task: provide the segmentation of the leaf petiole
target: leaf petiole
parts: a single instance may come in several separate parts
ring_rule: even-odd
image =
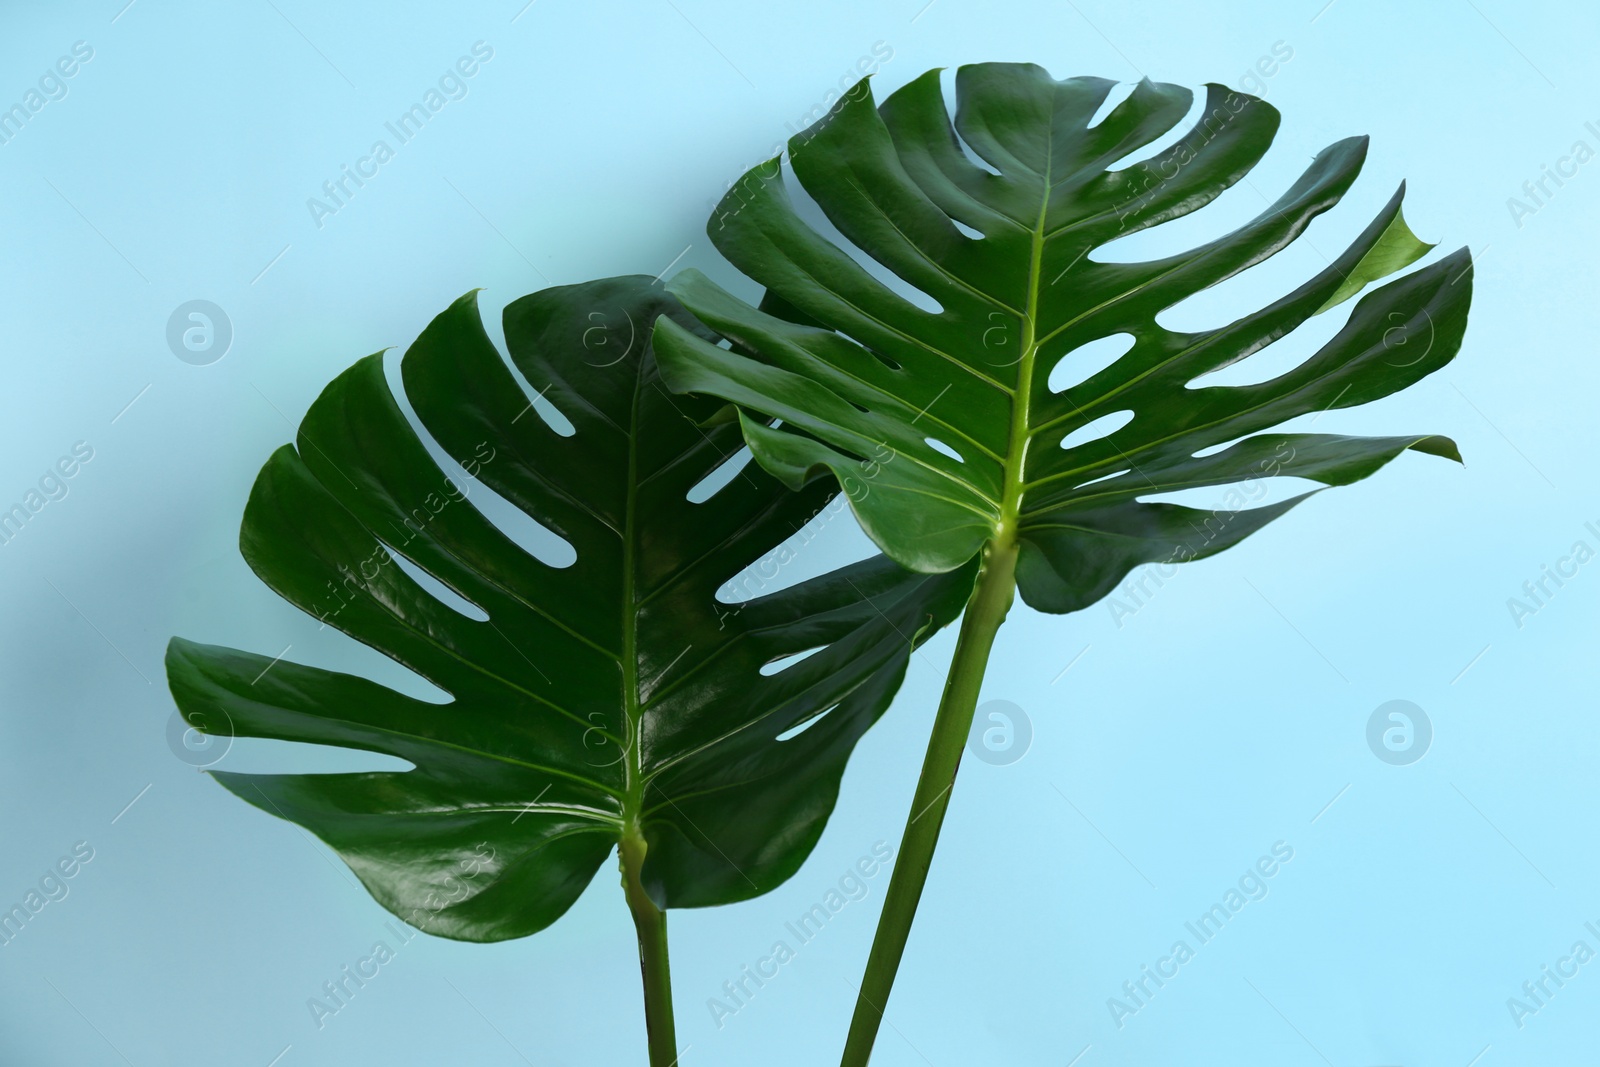
[[[956,647],[859,993],[840,1067],[866,1067],[920,901],[972,722],[987,663],[998,631],[1013,601],[1018,548],[1014,539],[1001,537],[987,543],[979,575],[963,616]]]
[[[647,846],[641,834],[630,833],[622,838],[619,847],[619,863],[624,891],[636,928],[643,988],[650,1067],[676,1067],[678,1059],[672,1001],[666,915],[650,898],[640,878]]]

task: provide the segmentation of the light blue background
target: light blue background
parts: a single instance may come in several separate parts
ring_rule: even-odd
[[[691,265],[730,280],[701,230],[711,202],[882,41],[881,94],[930,67],[997,59],[1038,61],[1055,73],[1234,84],[1279,41],[1293,50],[1263,93],[1286,117],[1277,145],[1250,182],[1126,253],[1170,251],[1232,229],[1284,189],[1315,150],[1353,132],[1373,135],[1367,171],[1345,203],[1273,262],[1170,313],[1171,322],[1213,325],[1292,288],[1358,232],[1403,177],[1418,234],[1479,255],[1471,328],[1455,364],[1373,409],[1325,415],[1317,430],[1451,433],[1468,465],[1408,454],[1367,484],[1322,495],[1235,550],[1184,570],[1120,628],[1103,606],[1069,618],[1013,611],[984,691],[1025,708],[1036,736],[1020,763],[965,766],[875,1062],[893,1065],[1239,1063],[1506,1067],[1590,1062],[1600,1027],[1600,961],[1588,965],[1519,1030],[1505,1003],[1600,921],[1595,643],[1600,563],[1591,563],[1519,630],[1505,603],[1600,520],[1595,487],[1598,161],[1517,226],[1506,201],[1600,124],[1599,16],[1593,4],[1451,0],[1403,7],[1364,0],[1191,4],[904,2],[764,5],[707,0],[422,4],[102,2],[0,14],[0,103],[10,105],[80,39],[95,56],[0,152],[1,507],[18,501],[77,440],[95,456],[0,554],[0,904],[9,907],[80,840],[95,856],[0,954],[0,1061],[7,1065],[642,1064],[643,1036],[632,930],[609,866],[566,918],[538,937],[484,948],[418,936],[320,1031],[305,1002],[382,936],[387,917],[322,845],[234,799],[168,751],[161,652],[173,633],[406,683],[397,667],[279,602],[239,560],[236,527],[253,474],[329,379],[363,353],[407,342],[458,294],[483,285],[486,313],[542,285]],[[835,1062],[888,875],[883,874],[720,1030],[705,1005],[878,840],[896,847],[953,636],[947,631],[917,657],[895,707],[854,756],[835,818],[803,871],[766,899],[671,917],[675,989],[685,1065]],[[305,203],[478,40],[495,53],[455,100],[319,230]],[[1106,1004],[1278,840],[1295,859],[1120,1030]],[[174,359],[163,333],[175,306],[199,297],[226,308],[236,335],[225,359],[203,368]],[[1380,763],[1364,741],[1368,714],[1388,699],[1415,700],[1433,720],[1432,750],[1410,767]],[[809,547],[802,569],[823,570],[863,550],[844,519]],[[222,764],[239,770],[320,766],[313,757],[239,743]]]

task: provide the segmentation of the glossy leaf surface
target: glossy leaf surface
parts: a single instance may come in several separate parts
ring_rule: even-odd
[[[1368,142],[1356,136],[1324,148],[1289,189],[1243,226],[1187,251],[1146,262],[1115,262],[1092,254],[1110,242],[1199,210],[1246,177],[1272,144],[1280,114],[1264,101],[1212,85],[1201,120],[1168,148],[1120,165],[1178,125],[1192,105],[1188,89],[1145,81],[1091,125],[1115,83],[1091,77],[1057,81],[1035,65],[997,63],[960,68],[953,124],[934,70],[876,104],[862,83],[823,120],[789,142],[792,173],[837,234],[828,236],[804,219],[775,160],[751,171],[732,189],[707,227],[719,251],[770,294],[758,310],[692,270],[668,286],[699,319],[736,343],[730,352],[669,321],[656,338],[665,377],[675,389],[731,400],[745,411],[745,436],[761,465],[795,487],[822,468],[846,479],[863,457],[893,455],[872,493],[851,503],[873,541],[906,567],[929,573],[960,567],[994,539],[1018,545],[1017,586],[1028,604],[1051,613],[1077,610],[1099,600],[1137,564],[1199,559],[1235,544],[1311,494],[1256,508],[1199,508],[1147,497],[1288,475],[1337,486],[1363,479],[1407,449],[1460,459],[1450,439],[1425,434],[1369,438],[1275,430],[1297,416],[1367,403],[1407,387],[1451,360],[1460,346],[1470,301],[1471,267],[1465,248],[1367,293],[1332,339],[1290,371],[1254,385],[1207,385],[1204,376],[1252,355],[1428,251],[1401,218],[1402,188],[1337,259],[1269,305],[1215,328],[1185,333],[1157,320],[1178,302],[1266,261],[1340,200],[1361,170]],[[1073,365],[1080,348],[1122,334],[1132,347],[1103,370]],[[881,277],[885,270],[923,295],[913,300]],[[1071,386],[1053,392],[1048,380],[1061,363]]]
[[[244,514],[240,548],[253,570],[286,600],[387,655],[450,695],[442,704],[405,695],[363,678],[174,638],[167,659],[170,688],[189,723],[211,731],[368,750],[407,759],[415,768],[401,772],[267,775],[214,772],[223,785],[259,808],[299,823],[333,847],[385,908],[434,934],[487,942],[534,933],[564,913],[625,834],[645,843],[641,882],[658,908],[735,902],[771,889],[796,871],[822,832],[853,745],[889,704],[915,643],[958,612],[972,576],[910,574],[881,556],[741,603],[718,602],[718,588],[762,560],[747,594],[778,581],[779,547],[831,500],[832,480],[812,479],[794,493],[751,463],[704,499],[702,483],[741,447],[737,424],[699,425],[721,409],[717,401],[672,396],[662,387],[646,342],[658,314],[710,344],[716,339],[647,278],[637,276],[546,290],[513,302],[503,316],[511,362],[559,415],[545,422],[487,335],[471,293],[433,321],[403,356],[404,390],[427,433],[471,478],[438,465],[389,390],[380,353],[362,359],[328,386],[303,419],[296,444],[279,449],[261,471]],[[567,543],[567,566],[543,562],[479,510],[490,491]],[[469,603],[452,607],[423,584],[432,580]],[[821,649],[774,672],[774,661]]]

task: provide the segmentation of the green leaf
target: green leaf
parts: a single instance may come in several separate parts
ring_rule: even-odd
[[[1436,245],[1420,241],[1410,229],[1401,212],[1396,211],[1394,217],[1377,242],[1349,274],[1341,286],[1315,313],[1320,314],[1349,299],[1370,284],[1400,270],[1421,258]]]
[[[167,655],[169,683],[186,720],[203,730],[383,752],[415,764],[402,772],[264,775],[215,772],[218,782],[254,805],[302,825],[333,847],[386,909],[436,935],[480,942],[519,937],[546,927],[572,904],[619,841],[644,842],[641,882],[656,907],[706,906],[744,899],[774,888],[797,869],[821,834],[852,746],[887,707],[916,644],[958,612],[972,576],[909,574],[881,556],[738,604],[718,602],[718,589],[758,562],[744,594],[768,589],[794,550],[783,544],[831,501],[832,482],[800,478],[793,493],[751,464],[698,504],[689,494],[741,447],[736,423],[711,424],[719,402],[671,396],[661,385],[646,341],[658,314],[708,345],[717,339],[646,278],[631,277],[545,290],[512,303],[503,316],[508,351],[523,376],[572,426],[568,436],[543,421],[489,339],[470,293],[433,321],[406,353],[401,368],[406,393],[429,436],[482,485],[439,467],[387,386],[380,352],[358,362],[328,386],[302,421],[296,446],[283,446],[261,470],[244,515],[240,549],[257,575],[288,601],[387,655],[450,695],[445,704],[414,698],[354,676],[174,638]],[[486,487],[569,544],[576,558],[565,567],[540,562],[474,506]],[[476,619],[429,592],[406,568],[416,567],[480,610]],[[816,648],[815,654],[764,674],[762,667]]]
[[[1335,337],[1291,370],[1257,385],[1207,386],[1204,376],[1269,347],[1310,318],[1426,252],[1400,218],[1402,187],[1354,242],[1327,267],[1264,308],[1212,329],[1182,333],[1157,322],[1162,311],[1273,256],[1342,198],[1364,163],[1366,138],[1346,138],[1321,151],[1291,187],[1240,228],[1190,250],[1148,262],[1108,262],[1091,255],[1108,242],[1199,210],[1244,178],[1272,144],[1280,113],[1262,100],[1210,85],[1203,118],[1170,147],[1123,167],[1113,165],[1174,129],[1192,104],[1188,89],[1143,81],[1096,125],[1089,124],[1115,83],[1090,77],[1056,81],[1037,65],[996,63],[959,68],[954,126],[933,70],[876,104],[867,92],[849,93],[827,117],[789,142],[792,172],[844,242],[817,232],[791,200],[782,169],[769,163],[748,172],[722,202],[707,231],[723,255],[770,294],[758,310],[691,270],[668,286],[698,318],[733,342],[726,350],[669,321],[656,338],[665,378],[675,390],[721,397],[747,411],[746,438],[759,463],[793,486],[821,468],[843,479],[869,458],[884,472],[851,506],[872,539],[905,567],[934,574],[964,565],[988,542],[1018,545],[1017,586],[1030,606],[1056,613],[1091,605],[1140,563],[1201,558],[1234,544],[1310,495],[1255,509],[1200,509],[1146,497],[1288,475],[1340,486],[1367,476],[1407,448],[1455,458],[1453,443],[1427,434],[1372,438],[1280,432],[1296,416],[1367,403],[1407,387],[1451,360],[1460,346],[1470,301],[1471,265],[1465,248],[1365,295]],[[1082,346],[1121,333],[1133,339],[1127,352],[1103,370],[1074,365]],[[938,305],[935,311],[901,295],[863,263],[866,256]],[[1050,374],[1062,363],[1074,385],[1052,392]]]

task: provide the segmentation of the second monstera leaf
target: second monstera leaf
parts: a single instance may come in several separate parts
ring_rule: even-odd
[[[737,605],[717,600],[718,587],[775,551],[830,500],[832,480],[811,481],[795,494],[752,465],[696,503],[690,495],[740,448],[737,424],[703,425],[720,405],[671,395],[660,384],[646,339],[658,314],[711,343],[715,339],[647,278],[624,278],[540,291],[507,307],[504,333],[514,365],[570,426],[541,418],[484,331],[472,293],[434,320],[405,354],[400,370],[414,411],[436,443],[483,484],[459,483],[434,461],[387,386],[380,352],[357,363],[327,387],[303,419],[296,446],[282,447],[261,470],[245,512],[240,547],[251,568],[282,597],[398,661],[451,695],[441,705],[352,676],[175,638],[167,656],[170,687],[186,719],[203,730],[386,752],[416,765],[402,772],[264,775],[215,772],[216,780],[250,803],[304,826],[334,848],[386,909],[436,935],[485,942],[541,930],[571,905],[615,847],[634,911],[722,904],[767,892],[794,873],[822,833],[851,748],[891,701],[915,644],[958,613],[972,576],[911,574],[881,556]],[[485,486],[569,543],[576,558],[565,568],[539,561],[468,500]],[[475,606],[477,617],[445,604],[399,564],[401,557]],[[652,1020],[652,1061],[669,1062],[670,1034],[659,1040]],[[776,671],[771,664],[818,650]]]
[[[850,252],[803,221],[774,163],[750,171],[728,194],[707,229],[720,252],[769,292],[763,311],[743,303],[697,272],[685,271],[669,286],[699,318],[741,346],[730,353],[668,322],[658,342],[667,378],[677,389],[719,396],[786,424],[781,430],[747,419],[747,439],[762,465],[797,485],[818,467],[843,472],[872,452],[896,456],[880,486],[853,505],[865,529],[886,553],[910,568],[936,573],[963,564],[996,536],[1018,543],[1018,590],[1031,607],[1060,613],[1096,602],[1139,563],[1200,558],[1235,544],[1304,498],[1230,515],[1219,533],[1211,512],[1143,497],[1267,476],[1297,476],[1336,486],[1362,479],[1407,448],[1455,458],[1450,440],[1430,435],[1373,438],[1264,432],[1298,415],[1367,403],[1413,384],[1454,357],[1465,327],[1472,277],[1464,249],[1372,293],[1322,349],[1284,375],[1250,386],[1207,386],[1203,377],[1275,343],[1304,322],[1427,252],[1403,221],[1399,191],[1342,256],[1268,307],[1213,329],[1187,334],[1158,324],[1159,312],[1280,252],[1344,195],[1363,166],[1368,140],[1355,136],[1324,148],[1290,189],[1244,226],[1201,246],[1150,262],[1099,262],[1090,255],[1101,245],[1200,209],[1245,176],[1270,147],[1280,114],[1266,102],[1213,85],[1201,121],[1169,149],[1115,170],[1107,167],[1171,130],[1190,110],[1190,90],[1143,81],[1096,125],[1089,124],[1116,83],[1091,77],[1056,81],[1032,64],[983,64],[959,68],[954,127],[934,70],[874,105],[869,93],[850,93],[830,116],[790,142],[793,173],[842,236],[938,304],[932,311],[894,292]],[[1120,333],[1131,342],[1124,355],[1094,373],[1073,373],[1074,350]],[[1050,389],[1058,363],[1078,384]]]
[[[762,466],[797,488],[821,469],[846,478],[869,456],[885,470],[873,492],[851,502],[863,527],[884,552],[910,569],[938,574],[982,560],[846,1044],[844,1067],[866,1064],[930,864],[992,644],[1016,590],[1031,607],[1062,614],[1102,599],[1138,564],[1195,560],[1235,545],[1309,495],[1254,508],[1207,511],[1159,498],[1186,490],[1292,475],[1333,486],[1362,480],[1407,449],[1459,459],[1450,439],[1426,434],[1368,438],[1274,430],[1297,416],[1368,403],[1407,387],[1446,364],[1460,348],[1470,299],[1471,266],[1464,248],[1364,296],[1334,338],[1290,371],[1253,385],[1208,385],[1204,376],[1250,356],[1427,252],[1401,218],[1399,191],[1352,245],[1324,269],[1267,306],[1212,329],[1189,333],[1162,326],[1157,316],[1181,301],[1269,259],[1342,198],[1362,167],[1368,142],[1352,137],[1323,149],[1288,190],[1243,226],[1200,246],[1148,262],[1119,262],[1092,254],[1112,241],[1199,210],[1244,178],[1270,147],[1280,115],[1264,101],[1212,85],[1200,121],[1166,149],[1120,165],[1178,125],[1193,101],[1187,88],[1143,81],[1095,122],[1115,83],[1093,77],[1057,81],[1033,64],[986,63],[958,69],[953,124],[937,70],[926,73],[876,105],[869,91],[849,92],[827,117],[789,142],[789,165],[842,242],[806,222],[775,159],[743,176],[707,225],[716,248],[767,292],[757,309],[691,270],[668,286],[701,321],[731,340],[729,350],[664,319],[656,336],[665,378],[676,389],[738,404],[747,441]],[[1103,367],[1080,348],[1122,334],[1129,347]],[[913,300],[867,266],[867,256],[921,296]],[[1072,384],[1051,388],[1058,366]]]

